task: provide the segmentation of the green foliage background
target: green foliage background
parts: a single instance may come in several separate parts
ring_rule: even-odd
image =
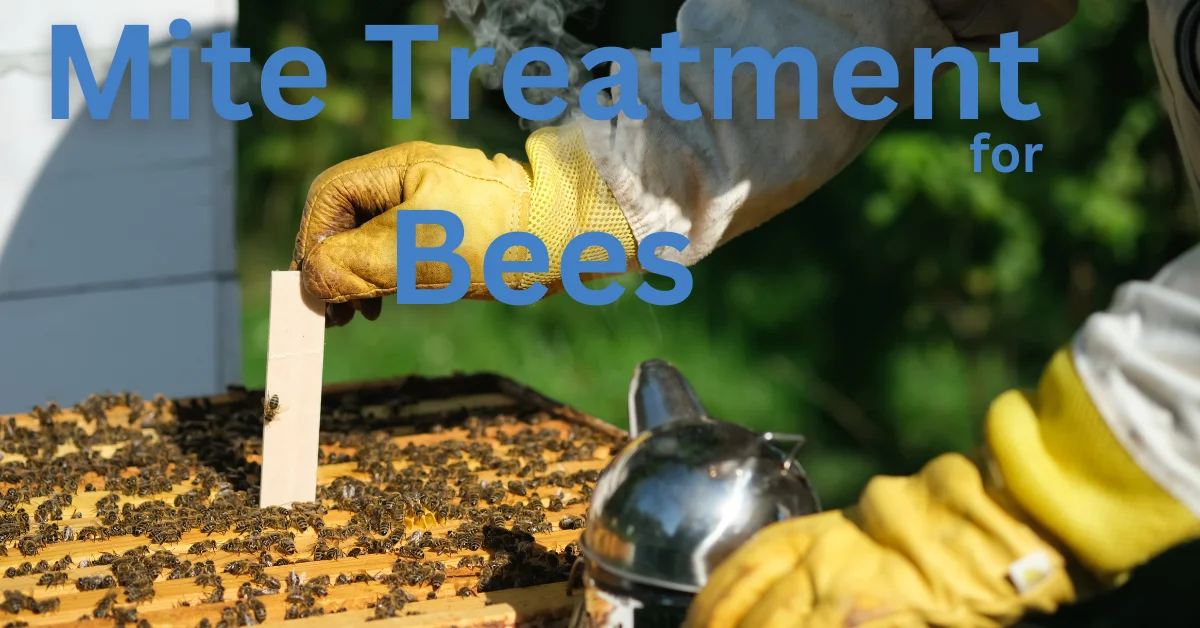
[[[1011,122],[999,109],[997,68],[980,56],[980,120],[958,120],[957,74],[938,83],[934,121],[898,120],[852,166],[799,207],[733,242],[694,268],[694,293],[680,306],[654,309],[629,295],[609,307],[591,308],[560,297],[524,309],[473,301],[438,307],[386,307],[380,320],[329,331],[325,379],[334,382],[400,375],[486,370],[502,373],[613,423],[624,424],[627,381],[639,360],[664,357],[683,369],[715,414],[750,426],[805,433],[811,441],[802,458],[828,506],[851,501],[872,473],[909,473],[938,453],[972,447],[989,400],[1008,387],[1033,385],[1049,354],[1065,343],[1088,313],[1105,306],[1118,282],[1147,277],[1193,241],[1198,233],[1146,39],[1146,8],[1128,0],[1088,0],[1072,25],[1040,42],[1040,61],[1021,66],[1022,97],[1037,102],[1043,115],[1034,122]],[[497,96],[475,87],[471,121],[449,121],[449,49],[472,44],[460,27],[445,20],[440,0],[369,2],[279,0],[270,3],[242,2],[239,38],[259,64],[280,47],[299,45],[317,50],[326,63],[330,86],[320,92],[326,110],[309,122],[283,122],[261,108],[239,127],[239,217],[246,384],[261,387],[265,364],[268,270],[286,268],[308,183],[338,161],[411,139],[465,145],[522,157],[524,133]],[[671,29],[677,3],[611,0],[602,12],[571,27],[594,44],[650,48]],[[416,46],[413,120],[391,120],[390,47],[364,41],[364,24],[441,22],[441,42]],[[1044,143],[1033,173],[971,173],[970,139],[981,130],[992,133],[991,143]]]

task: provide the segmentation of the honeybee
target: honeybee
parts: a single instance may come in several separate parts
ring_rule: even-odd
[[[270,424],[277,416],[281,408],[279,396],[274,394],[268,396],[264,396],[263,402],[264,420],[264,424]]]

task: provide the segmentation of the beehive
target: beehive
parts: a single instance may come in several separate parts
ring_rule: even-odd
[[[95,395],[73,408],[45,408],[2,419],[0,474],[0,533],[7,555],[0,558],[4,596],[0,614],[12,626],[126,625],[228,627],[269,623],[347,625],[376,620],[412,626],[504,626],[563,623],[576,602],[565,590],[590,492],[599,470],[626,440],[623,432],[492,374],[434,379],[415,378],[326,388],[323,399],[319,501],[285,510],[256,508],[263,417],[263,393],[235,389],[223,397],[171,401],[128,394]]]

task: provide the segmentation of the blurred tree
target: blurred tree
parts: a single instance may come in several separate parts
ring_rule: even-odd
[[[849,169],[795,209],[724,247],[694,269],[694,292],[681,306],[654,309],[628,294],[610,307],[592,308],[561,298],[523,308],[470,301],[442,307],[386,307],[380,322],[330,331],[326,356],[328,381],[484,369],[500,372],[620,425],[624,423],[625,387],[637,361],[658,356],[678,364],[716,415],[756,427],[806,433],[811,441],[802,458],[828,506],[846,504],[873,473],[908,473],[937,453],[971,447],[989,400],[1007,387],[1033,384],[1047,358],[1092,311],[1105,306],[1118,282],[1148,276],[1195,239],[1198,231],[1167,119],[1161,111],[1144,6],[1123,0],[1089,0],[1071,25],[1040,42],[1040,63],[1022,66],[1022,97],[1037,102],[1043,116],[1032,122],[1011,122],[999,109],[997,68],[980,55],[980,120],[959,120],[957,75],[938,83],[933,121],[900,116]],[[440,0],[351,3],[280,0],[243,4],[239,39],[258,62],[283,45],[306,45],[323,55],[329,79],[323,113],[305,123],[279,120],[261,110],[240,126],[239,217],[244,288],[247,385],[261,385],[266,341],[266,270],[286,267],[308,183],[321,171],[341,160],[409,139],[460,144],[522,157],[523,132],[498,95],[475,87],[471,120],[449,121],[449,48],[470,45],[470,36],[446,18]],[[583,39],[599,45],[651,48],[673,25],[677,3],[609,0],[604,9],[567,24]],[[365,24],[441,23],[441,42],[415,46],[413,119],[391,120],[391,47],[363,40]],[[991,143],[1042,143],[1033,173],[971,173],[970,140],[981,130],[992,134]],[[641,278],[620,279],[632,289]]]

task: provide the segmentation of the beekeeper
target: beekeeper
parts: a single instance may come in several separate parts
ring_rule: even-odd
[[[1119,586],[1131,569],[1200,532],[1200,249],[1195,247],[1150,279],[1122,285],[1108,311],[1094,314],[1047,364],[1036,392],[1009,391],[995,399],[986,416],[985,442],[974,459],[953,453],[937,457],[914,476],[872,479],[856,507],[783,522],[762,531],[716,570],[690,611],[692,626],[849,626],[879,620],[870,626],[981,626],[1010,624],[1029,611],[1050,612],[1101,587]],[[586,231],[607,231],[622,242],[632,268],[638,241],[650,233],[673,230],[691,239],[677,261],[694,265],[720,245],[799,203],[853,160],[886,123],[857,121],[839,112],[826,85],[818,120],[798,120],[796,73],[778,75],[776,120],[757,120],[753,98],[735,99],[734,120],[712,121],[712,59],[681,66],[682,101],[701,103],[707,119],[680,122],[662,114],[656,63],[639,51],[640,96],[651,112],[645,120],[579,121],[534,132],[527,142],[528,163],[459,148],[410,142],[342,163],[321,175],[311,188],[293,258],[307,288],[328,302],[328,324],[345,325],[358,311],[368,320],[379,316],[380,297],[396,292],[396,208],[444,209],[461,217],[466,237],[458,251],[472,267],[471,298],[488,298],[481,271],[484,250],[495,237],[510,231],[529,231],[547,243],[551,272],[513,277],[513,287],[556,283],[559,255],[570,238]],[[900,66],[901,88],[886,92],[904,107],[912,103],[912,48],[991,47],[1004,32],[1018,31],[1027,43],[1069,22],[1077,7],[1072,0],[687,0],[677,18],[683,47],[806,47],[816,54],[826,81],[840,56],[854,47],[875,46],[890,52]],[[1178,135],[1195,194],[1200,153],[1200,79],[1196,43],[1197,0],[1149,0],[1150,32],[1167,110]],[[450,278],[428,263],[416,276],[422,287],[443,287]],[[439,244],[441,231],[417,233],[424,246]]]

